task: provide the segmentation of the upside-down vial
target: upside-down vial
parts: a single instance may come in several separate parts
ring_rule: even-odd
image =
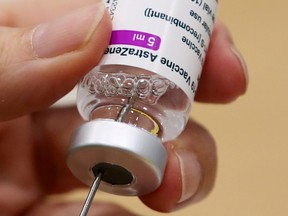
[[[176,138],[183,130],[187,122],[200,77],[213,27],[218,0],[104,0],[112,20],[112,31],[110,43],[106,50],[100,63],[79,82],[77,104],[80,113],[87,122],[81,126],[75,133],[68,153],[67,162],[73,174],[89,186],[97,173],[102,172],[101,189],[111,193],[123,195],[142,195],[154,191],[161,183],[167,159],[167,153],[162,143]]]

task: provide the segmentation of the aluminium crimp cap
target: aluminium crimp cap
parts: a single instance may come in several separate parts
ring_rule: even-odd
[[[128,124],[114,121],[101,119],[92,121],[84,124],[77,129],[72,139],[72,143],[68,152],[67,160],[67,164],[74,175],[84,183],[90,186],[98,172],[103,172],[102,179],[99,188],[104,191],[115,194],[122,195],[137,196],[146,194],[151,192],[158,188],[162,181],[167,159],[167,152],[159,138],[145,130]]]

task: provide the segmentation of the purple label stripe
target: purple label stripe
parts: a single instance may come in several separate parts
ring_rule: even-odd
[[[112,45],[118,44],[122,44],[136,46],[145,48],[153,50],[158,50],[160,46],[161,42],[161,38],[159,36],[151,34],[144,32],[135,31],[127,30],[118,30],[116,31],[112,31],[112,33],[110,43]]]

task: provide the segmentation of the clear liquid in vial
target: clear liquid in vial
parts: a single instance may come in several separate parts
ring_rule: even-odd
[[[122,122],[124,122],[146,130],[160,137],[162,141],[167,141],[176,138],[183,130],[187,122],[190,110],[191,103],[186,94],[171,81],[156,74],[146,70],[134,67],[122,65],[107,65],[96,67],[81,80],[78,89],[78,94],[77,105],[80,113],[84,119],[89,120],[99,119],[116,120],[122,108],[128,104],[130,99],[134,97],[134,102]]]

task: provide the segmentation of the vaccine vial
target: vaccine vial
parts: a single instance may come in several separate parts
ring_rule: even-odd
[[[112,20],[112,31],[110,43],[106,50],[100,63],[79,82],[77,104],[79,112],[87,122],[75,132],[67,159],[67,163],[72,173],[89,186],[97,172],[103,172],[100,188],[108,192],[123,195],[141,195],[152,192],[160,185],[162,180],[167,158],[167,153],[162,143],[176,138],[183,130],[188,120],[194,96],[196,92],[202,68],[212,32],[218,0],[104,0]]]

